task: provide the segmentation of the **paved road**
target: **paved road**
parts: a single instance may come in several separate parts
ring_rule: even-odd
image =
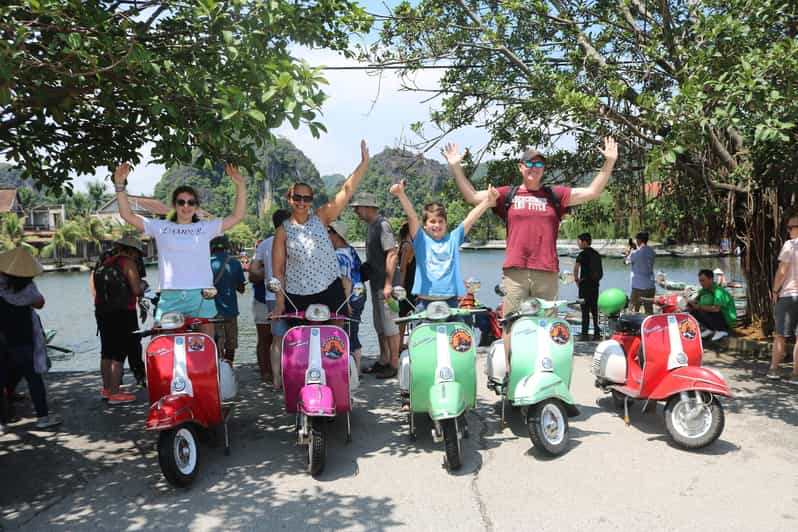
[[[0,528],[10,530],[147,530],[151,529],[228,530],[718,530],[798,530],[798,386],[767,382],[760,376],[765,364],[707,352],[705,363],[724,372],[737,397],[726,401],[727,423],[721,439],[703,452],[686,452],[670,446],[665,436],[661,405],[655,415],[632,411],[632,427],[626,427],[609,400],[593,387],[589,369],[591,344],[580,344],[572,389],[583,414],[572,422],[571,450],[557,459],[547,459],[534,450],[517,411],[509,427],[499,432],[496,397],[483,386],[484,353],[480,358],[479,405],[468,417],[472,435],[466,442],[464,469],[451,476],[442,468],[442,445],[431,442],[428,423],[420,424],[418,442],[409,442],[396,399],[396,380],[385,383],[367,377],[353,418],[354,442],[346,446],[342,423],[335,424],[328,450],[328,467],[318,481],[303,472],[304,456],[292,443],[292,418],[282,413],[280,398],[256,382],[254,366],[239,368],[241,395],[231,427],[233,452],[228,458],[213,440],[202,447],[202,469],[192,489],[174,490],[163,481],[158,467],[154,436],[144,432],[145,404],[110,408],[96,399],[97,375],[81,373],[51,375],[49,386],[52,404],[67,417],[60,433],[37,432],[28,418],[12,427],[12,432],[0,437]]]

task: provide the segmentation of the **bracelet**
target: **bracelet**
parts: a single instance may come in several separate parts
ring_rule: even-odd
[[[121,192],[126,190],[126,186],[124,185],[115,184],[115,191],[117,192]]]

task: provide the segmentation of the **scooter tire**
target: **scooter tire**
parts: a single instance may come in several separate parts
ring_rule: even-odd
[[[568,417],[561,403],[555,399],[548,399],[533,406],[530,410],[527,420],[527,424],[530,437],[534,446],[549,455],[554,456],[562,454],[566,449],[568,445],[569,436]]]
[[[443,434],[444,440],[446,460],[446,469],[450,472],[460,469],[462,465],[461,448],[460,439],[457,434],[456,419],[448,419],[440,422]]]
[[[316,476],[322,473],[325,465],[326,455],[326,429],[324,419],[311,419],[311,424],[308,445],[308,471],[312,476]]]
[[[192,484],[198,473],[200,462],[200,452],[195,430],[191,425],[185,424],[172,429],[159,432],[158,449],[159,464],[166,480],[174,486],[185,487]]]
[[[671,439],[677,446],[689,450],[699,449],[708,446],[718,438],[724,429],[725,425],[725,416],[723,408],[717,397],[705,392],[701,392],[704,400],[709,399],[709,403],[705,403],[705,413],[711,416],[707,429],[700,434],[692,437],[684,433],[685,426],[678,420],[683,403],[679,394],[672,396],[668,401],[664,412],[666,429]]]

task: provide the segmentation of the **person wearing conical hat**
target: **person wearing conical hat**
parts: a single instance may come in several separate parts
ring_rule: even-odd
[[[2,397],[11,396],[22,377],[26,379],[37,417],[37,428],[47,428],[61,423],[61,417],[49,413],[44,382],[41,375],[47,371],[46,349],[43,331],[38,316],[34,310],[44,307],[45,301],[32,279],[43,272],[43,268],[27,249],[22,246],[0,254],[0,314],[3,318],[0,322],[0,383],[3,389]],[[0,423],[0,433],[4,430],[5,418]],[[2,413],[6,414],[7,408],[3,405]]]

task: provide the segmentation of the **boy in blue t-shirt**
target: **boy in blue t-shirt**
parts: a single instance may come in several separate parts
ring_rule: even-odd
[[[417,309],[422,310],[430,301],[443,300],[451,307],[459,306],[457,296],[466,296],[460,268],[459,250],[465,236],[484,212],[494,206],[499,195],[497,190],[489,185],[485,199],[471,210],[461,224],[450,233],[446,233],[447,221],[445,208],[439,203],[425,204],[423,218],[423,229],[411,203],[404,190],[405,181],[391,185],[389,192],[398,198],[408,218],[409,232],[416,258],[416,270],[412,293],[418,296],[419,302]]]

